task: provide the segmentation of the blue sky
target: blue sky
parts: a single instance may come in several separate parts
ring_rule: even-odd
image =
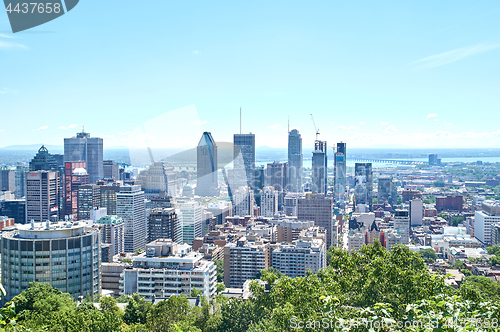
[[[317,1],[313,2],[277,1],[213,2],[127,1],[108,0],[104,1],[82,1],[69,13],[53,21],[25,32],[11,34],[6,13],[0,13],[0,147],[17,144],[63,144],[62,138],[71,136],[84,125],[92,135],[105,137],[105,146],[141,145],[134,133],[141,132],[149,137],[149,145],[164,146],[195,145],[204,130],[211,131],[216,141],[232,141],[232,134],[239,131],[239,106],[243,109],[243,131],[256,133],[257,146],[286,147],[288,115],[292,126],[302,133],[305,148],[313,145],[314,129],[310,116],[312,112],[323,139],[332,144],[343,139],[350,147],[410,146],[417,147],[500,147],[500,3],[496,1]]]

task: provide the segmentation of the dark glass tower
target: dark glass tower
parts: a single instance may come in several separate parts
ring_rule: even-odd
[[[313,151],[312,162],[312,185],[311,189],[313,193],[321,193],[326,194],[327,190],[327,142],[323,141],[315,140],[315,150]]]
[[[372,163],[355,163],[355,193],[356,205],[361,204],[365,204],[369,206],[370,211],[372,210],[373,180]]]
[[[343,208],[345,203],[346,181],[346,143],[341,142],[337,144],[337,150],[334,156],[334,197],[336,206]]]
[[[255,187],[254,179],[255,173],[255,135],[250,133],[251,134],[234,134],[234,151],[233,155],[234,165],[234,178],[233,187],[236,189],[242,186],[248,186],[254,189]]]
[[[46,147],[43,144],[29,164],[29,171],[37,171],[41,170],[46,171],[54,171],[58,170],[57,166],[57,162],[55,158],[51,155]]]
[[[298,130],[294,129],[289,132],[288,139],[288,192],[302,192],[302,185],[303,165],[302,142],[301,136],[298,131]]]
[[[75,136],[77,137],[67,138],[64,139],[64,162],[75,161],[86,161],[87,171],[90,177],[90,182],[95,183],[104,177],[103,166],[103,138],[91,137],[89,133],[82,131]]]
[[[204,132],[197,147],[197,177],[196,194],[200,196],[218,196],[219,193],[218,188],[218,177],[217,146],[210,132]]]

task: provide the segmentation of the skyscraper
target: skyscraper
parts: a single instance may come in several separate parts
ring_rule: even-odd
[[[176,212],[179,217],[182,228],[181,232],[182,236],[182,243],[187,243],[191,245],[193,244],[193,240],[197,237],[202,237],[202,210],[201,205],[198,201],[190,200],[178,200],[175,205],[177,210]]]
[[[394,208],[397,202],[397,190],[396,185],[393,180],[393,177],[388,175],[383,175],[378,178],[378,189],[377,200],[379,204],[383,204],[387,202]]]
[[[276,190],[282,192],[286,191],[288,180],[288,163],[281,163],[277,161],[272,162],[274,163],[268,163],[266,173],[266,186],[272,186]]]
[[[322,228],[326,230],[327,239],[326,243],[328,248],[331,246],[337,246],[338,242],[338,233],[337,224],[333,217],[333,199],[329,197],[325,197],[324,194],[320,194],[306,193],[306,197],[299,197],[297,200],[297,216],[299,221],[314,221],[314,225]]]
[[[218,196],[218,174],[217,151],[217,146],[210,132],[204,132],[197,147],[197,175],[196,194],[200,196]]]
[[[248,186],[254,189],[255,185],[254,181],[255,171],[255,135],[250,133],[251,134],[234,134],[233,163],[234,161],[234,176],[233,187],[238,188],[241,186]]]
[[[410,222],[409,211],[407,210],[403,210],[397,209],[396,211],[395,209],[394,222],[394,229],[397,231],[400,236],[401,234],[401,239],[403,244],[407,244],[409,243],[410,231]]]
[[[14,169],[10,167],[3,167],[1,168],[0,169],[0,191],[8,191],[12,193],[15,192],[16,187],[15,184],[16,184],[15,179],[15,169]]]
[[[248,216],[254,216],[254,192],[251,188],[247,187],[240,187],[233,193],[234,205],[234,215],[243,217]]]
[[[57,163],[55,158],[49,153],[47,148],[43,144],[29,164],[29,170],[32,171],[44,170],[45,171],[57,171]]]
[[[337,144],[337,150],[334,156],[334,198],[335,202],[338,207],[344,207],[345,200],[346,184],[346,143],[341,142]]]
[[[25,173],[29,170],[29,166],[23,163],[18,162],[16,167],[15,174],[15,196],[18,200],[26,195],[25,190]]]
[[[312,161],[312,184],[311,191],[314,193],[321,193],[326,194],[327,190],[327,142],[323,141],[315,140],[315,148],[313,152]]]
[[[146,243],[147,231],[147,227],[144,192],[140,190],[138,185],[120,187],[120,192],[116,193],[116,215],[122,218],[125,224],[124,247],[125,252],[134,252],[138,249],[144,250]]]
[[[180,243],[182,242],[183,238],[181,221],[179,219],[174,208],[158,208],[152,210],[148,218],[148,243],[149,243],[158,239],[170,239],[175,242]]]
[[[108,179],[111,178],[118,180],[119,180],[119,165],[115,162],[112,160],[104,160],[103,163],[103,177]]]
[[[260,206],[261,210],[260,211],[260,215],[264,217],[273,217],[276,212],[278,212],[278,193],[273,186],[266,186],[261,192],[260,196],[261,202]]]
[[[100,207],[100,185],[87,184],[85,185],[80,185],[78,188],[78,220],[91,220],[91,211],[95,208]]]
[[[59,189],[59,172],[41,171],[26,172],[26,221],[29,222],[33,220],[36,222],[44,222],[51,219],[52,216],[57,216],[59,207],[58,205]]]
[[[65,162],[64,173],[64,215],[68,216],[72,215],[74,220],[77,220],[78,216],[78,190],[81,185],[90,184],[89,176],[86,170],[86,163],[83,161],[79,161],[75,162]]]
[[[76,137],[68,138],[64,139],[64,162],[73,161],[85,161],[87,165],[87,171],[90,177],[90,182],[95,183],[104,177],[103,166],[103,138],[92,137],[87,133],[82,130],[82,132],[76,134]]]
[[[177,195],[177,181],[176,183],[174,168],[166,162],[158,161],[149,166],[148,168],[140,173],[137,179],[136,184],[140,185],[145,194],[147,199],[157,196],[162,192],[167,192],[169,196],[174,197]]]
[[[355,193],[356,205],[363,204],[368,205],[370,210],[372,210],[373,198],[372,200],[373,192],[373,180],[372,163],[355,163]]]
[[[289,132],[288,139],[288,192],[302,192],[303,161],[302,146],[302,140],[298,130],[294,129]]]

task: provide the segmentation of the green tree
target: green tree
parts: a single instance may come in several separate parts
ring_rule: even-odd
[[[123,321],[127,324],[147,324],[147,316],[149,312],[150,312],[152,308],[152,304],[150,302],[146,302],[144,298],[137,293],[134,293],[129,299],[127,306],[125,308],[125,312],[123,317]]]
[[[437,256],[434,250],[435,249],[429,248],[425,249],[421,249],[419,252],[419,253],[422,257],[424,260],[424,261],[428,263],[433,262],[437,259]]]
[[[494,246],[487,247],[486,250],[489,253],[487,254],[494,255],[500,255],[500,249],[499,245],[492,245]]]
[[[500,301],[500,283],[496,282],[491,279],[487,277],[481,276],[468,276],[463,283],[468,284],[476,288],[484,299],[492,301]]]
[[[199,294],[200,296],[204,293],[203,292],[202,290],[199,290],[195,287],[193,287],[190,294],[190,297],[197,297]]]
[[[224,260],[215,260],[214,262],[216,266],[217,280],[219,282],[223,282],[224,280]]]
[[[190,326],[188,322],[194,322],[194,319],[189,302],[184,296],[172,296],[166,301],[161,301],[157,304],[153,306],[147,316],[147,325],[148,331],[154,332],[169,331],[177,331],[177,326],[182,325],[182,331],[186,330],[186,326]]]

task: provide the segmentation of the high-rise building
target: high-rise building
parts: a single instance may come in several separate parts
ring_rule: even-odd
[[[268,163],[266,171],[266,186],[270,186],[274,187],[276,191],[283,192],[287,189],[288,185],[287,186],[288,180],[288,163],[280,163],[279,161],[275,161],[272,163]]]
[[[18,199],[22,198],[26,195],[25,190],[25,173],[29,170],[29,166],[23,163],[18,162],[16,167],[15,174],[15,195],[16,199]]]
[[[409,211],[407,210],[403,210],[397,209],[396,211],[395,209],[394,222],[394,228],[398,233],[401,237],[401,243],[406,244],[410,243],[409,242],[410,232],[410,222]]]
[[[432,166],[434,165],[436,166],[440,166],[441,164],[441,159],[439,159],[437,154],[429,154],[428,160],[428,164]]]
[[[261,195],[260,215],[264,217],[273,217],[278,211],[278,193],[273,186],[266,186],[261,192],[260,197]]]
[[[210,132],[204,132],[197,147],[197,173],[196,194],[200,196],[218,196],[219,192],[218,187],[218,169],[217,146]]]
[[[124,252],[124,224],[123,219],[117,216],[113,215],[109,216],[110,215],[99,218],[96,222],[97,226],[101,233],[101,243],[110,245],[110,248],[107,262],[113,262],[113,256]]]
[[[116,205],[117,199],[117,193],[120,192],[120,184],[110,184],[106,185],[100,185],[100,207],[106,207],[108,215],[116,215],[117,213]]]
[[[26,199],[16,199],[14,200],[0,201],[0,215],[9,217],[14,219],[16,224],[26,224]]]
[[[302,239],[302,238],[289,244],[282,244],[272,251],[272,267],[289,277],[293,278],[298,277],[305,277],[308,271],[315,273],[326,267],[326,245],[322,239]]]
[[[302,140],[298,130],[294,129],[289,132],[288,139],[288,192],[302,192],[303,190],[302,186],[303,168]]]
[[[231,216],[232,216],[232,206],[231,202],[223,201],[219,201],[215,203],[211,203],[204,209],[207,211],[212,213],[217,219],[217,225],[221,225],[225,223],[226,217]]]
[[[345,203],[346,187],[346,143],[341,142],[337,144],[337,149],[334,155],[334,199],[337,206],[343,208]]]
[[[419,199],[414,199],[410,201],[410,224],[413,226],[422,226],[423,224],[423,216],[424,212],[423,207],[423,201]]]
[[[254,178],[255,174],[255,135],[250,133],[251,134],[234,134],[234,149],[233,154],[234,174],[233,187],[238,188],[241,186],[248,186],[254,190],[255,184]]]
[[[313,152],[312,159],[312,176],[311,191],[314,193],[318,193],[327,194],[327,142],[323,141],[315,140],[315,148]]]
[[[103,163],[103,177],[107,179],[113,178],[114,179],[119,180],[119,165],[115,162],[112,160],[104,160]]]
[[[246,281],[257,278],[261,270],[271,267],[271,258],[269,246],[260,241],[249,241],[244,235],[234,243],[227,243],[224,248],[224,284],[228,287],[242,287]]]
[[[191,246],[186,244],[179,244],[167,239],[160,239],[152,242],[146,245],[146,252],[139,255],[133,258],[132,267],[128,267],[121,272],[120,287],[120,295],[131,295],[138,292],[147,301],[154,301],[154,299],[167,299],[173,295],[182,295],[189,296],[191,292],[194,288],[201,291],[203,297],[210,298],[215,295],[217,282],[216,273],[216,268],[214,262],[203,259],[203,254],[193,251]],[[150,281],[146,285],[144,282],[146,279]]]
[[[387,202],[394,208],[397,203],[397,189],[396,184],[393,180],[393,177],[389,175],[383,175],[378,178],[378,189],[377,200],[378,204],[383,204]]]
[[[87,184],[85,185],[80,185],[78,188],[78,220],[91,220],[91,211],[95,208],[100,207],[100,185]]]
[[[140,190],[140,186],[135,185],[131,186],[124,186],[120,187],[120,192],[116,193],[116,215],[122,218],[124,222],[125,235],[124,236],[124,248],[125,252],[134,252],[138,249],[144,250],[147,236],[147,226],[145,206],[145,199],[144,192]]]
[[[174,208],[155,208],[157,209],[152,209],[150,214],[148,217],[148,243],[154,241],[158,239],[169,239],[173,241],[178,243],[182,242],[183,238],[182,233],[182,226],[180,221],[176,213]]]
[[[29,164],[29,171],[37,171],[41,170],[48,171],[54,171],[58,170],[56,159],[51,155],[46,147],[43,144]]]
[[[90,178],[86,170],[86,161],[78,161],[76,162],[65,162],[64,173],[64,215],[73,216],[73,220],[77,220],[78,216],[78,190],[81,185],[85,185],[90,183]]]
[[[265,177],[266,179],[264,166],[256,166],[255,169],[254,186],[255,184],[254,191],[254,197],[256,204],[260,206],[260,194],[265,185]],[[233,190],[234,191],[238,189],[236,186]]]
[[[59,173],[50,171],[31,171],[26,173],[26,221],[29,222],[32,220],[39,222],[50,220],[53,216],[57,218],[59,208],[58,204],[59,190]]]
[[[89,132],[88,134],[82,130],[83,132],[77,133],[75,137],[64,139],[64,162],[77,161],[86,161],[86,169],[90,177],[90,182],[95,183],[104,177],[103,166],[103,138],[91,137]]]
[[[338,226],[333,217],[333,202],[332,198],[323,196],[325,194],[320,194],[306,193],[305,197],[298,197],[297,202],[298,220],[307,221],[314,221],[315,225],[321,227],[326,230],[327,238],[326,244],[328,249],[331,246],[337,246],[338,242]]]
[[[29,287],[30,282],[37,282],[49,284],[63,292],[68,293],[75,299],[89,295],[93,297],[99,295],[101,290],[100,271],[100,240],[99,231],[82,222],[49,224],[48,222],[18,225],[16,230],[2,233],[2,284],[7,294],[3,301],[8,301]],[[33,174],[45,174],[38,172],[29,172]]]
[[[14,169],[10,167],[4,167],[0,168],[0,191],[8,191],[12,193],[14,193],[14,192],[16,188],[15,183],[15,169]]]
[[[179,218],[182,228],[182,243],[187,243],[192,245],[195,238],[202,236],[202,209],[201,204],[197,201],[191,200],[187,200],[179,199],[176,203],[176,212]]]
[[[372,163],[355,163],[355,195],[356,205],[363,204],[369,206],[369,209],[372,210],[373,198],[373,180]]]
[[[145,194],[147,199],[157,196],[162,192],[167,192],[169,196],[174,197],[177,195],[177,184],[175,176],[174,168],[166,162],[160,161],[152,164],[145,170],[140,173],[137,179],[136,184],[140,185]]]
[[[253,190],[249,187],[240,187],[233,193],[234,207],[234,215],[243,217],[248,216],[254,216],[254,194]]]
[[[488,246],[492,244],[492,224],[500,222],[500,201],[486,200],[482,203],[482,211],[475,211],[474,232],[475,238],[479,240],[482,244]]]

